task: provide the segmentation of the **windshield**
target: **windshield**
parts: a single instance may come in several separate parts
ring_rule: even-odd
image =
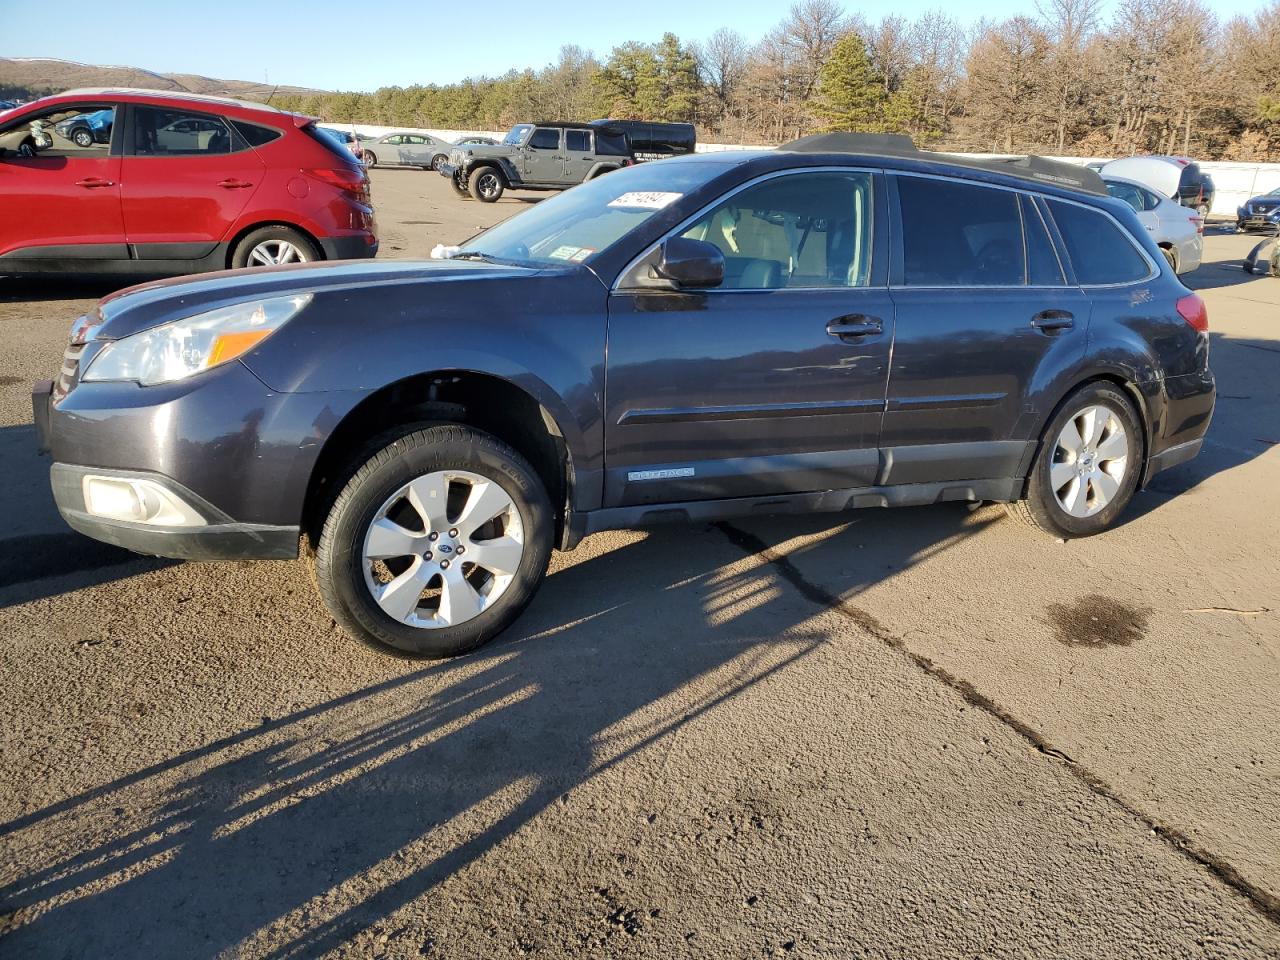
[[[464,243],[455,255],[482,254],[496,259],[547,263],[586,262],[666,207],[725,171],[732,162],[672,163],[657,161],[608,173],[544,201]]]
[[[532,124],[516,124],[508,133],[502,142],[507,145],[518,145],[522,142],[526,135],[532,128]]]
[[[1280,197],[1280,187],[1277,187],[1264,196],[1271,197]]]

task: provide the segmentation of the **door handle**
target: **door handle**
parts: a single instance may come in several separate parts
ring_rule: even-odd
[[[234,179],[224,179],[216,185],[226,189],[236,189],[247,188],[253,186],[252,182]]]
[[[1051,334],[1059,331],[1074,328],[1074,316],[1070,311],[1051,309],[1042,311],[1034,316],[1031,321],[1031,326],[1044,333]]]
[[[114,186],[114,182],[100,178],[94,177],[89,177],[76,181],[76,185],[85,188],[90,189],[102,187],[109,187]]]
[[[860,314],[853,314],[835,318],[828,322],[826,329],[828,334],[839,339],[856,338],[879,335],[883,333],[883,327],[882,322],[879,318]]]

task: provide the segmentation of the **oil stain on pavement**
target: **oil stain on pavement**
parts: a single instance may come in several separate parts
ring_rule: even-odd
[[[1047,607],[1047,613],[1060,641],[1067,646],[1095,648],[1114,646],[1128,646],[1145,637],[1150,610],[1129,605],[1101,595],[1091,594],[1069,604],[1052,604]]]

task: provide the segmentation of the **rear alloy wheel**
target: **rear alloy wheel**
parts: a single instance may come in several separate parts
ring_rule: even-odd
[[[236,247],[232,257],[232,268],[259,267],[313,262],[321,258],[310,240],[296,230],[281,226],[269,226],[253,231],[244,237]]]
[[[1206,220],[1210,213],[1210,209],[1208,205],[1204,203],[1202,203],[1197,206],[1197,212],[1202,220]]]
[[[378,160],[376,154],[368,150],[363,150],[361,157],[362,161],[367,168],[375,168],[378,164]]]
[[[438,154],[433,157],[430,166],[431,170],[438,171],[440,167],[447,159],[444,154]]]
[[[496,202],[503,194],[505,187],[505,180],[501,172],[494,167],[479,167],[471,173],[469,180],[469,191],[472,197],[480,201],[488,203]]]
[[[1084,385],[1064,403],[1046,429],[1028,481],[1027,500],[1009,505],[1010,512],[1053,535],[1064,539],[1094,535],[1110,527],[1134,495],[1142,467],[1141,423],[1132,403],[1120,388],[1106,382]]]
[[[542,581],[550,555],[554,523],[548,497],[535,472],[522,457],[495,437],[461,425],[441,425],[411,432],[383,448],[362,465],[340,493],[325,522],[316,556],[316,576],[323,598],[337,621],[357,638],[412,654],[439,659],[464,653],[492,639],[519,615]]]

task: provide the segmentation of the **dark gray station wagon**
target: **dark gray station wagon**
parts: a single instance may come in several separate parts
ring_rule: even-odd
[[[1094,172],[1041,160],[971,161],[919,152],[903,139],[821,135],[772,151],[682,157],[624,169],[550,199],[468,241],[447,260],[310,265],[149,284],[112,295],[76,324],[59,378],[35,389],[37,431],[53,456],[52,483],[61,513],[77,531],[148,554],[194,559],[295,557],[307,543],[325,603],[354,636],[431,657],[460,654],[501,632],[533,597],[554,546],[566,550],[594,531],[672,520],[703,521],[755,513],[992,500],[1059,538],[1093,535],[1112,525],[1147,479],[1198,453],[1215,405],[1204,304],[1181,284],[1126,204],[1111,199]]]

